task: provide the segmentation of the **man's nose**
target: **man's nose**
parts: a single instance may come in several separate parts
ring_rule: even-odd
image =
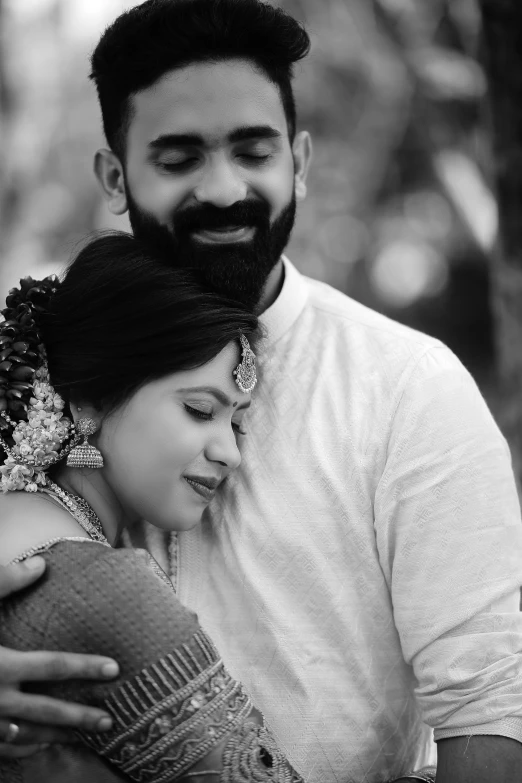
[[[208,164],[203,174],[201,180],[195,188],[194,195],[197,201],[201,203],[209,203],[220,208],[225,208],[244,200],[247,194],[247,186],[233,165],[229,160],[223,158]]]

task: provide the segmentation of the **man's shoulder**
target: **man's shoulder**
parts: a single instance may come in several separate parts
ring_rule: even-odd
[[[438,339],[407,326],[362,304],[344,293],[323,282],[307,277],[302,277],[308,290],[307,307],[311,317],[318,326],[329,327],[341,333],[351,331],[356,333],[359,337],[364,334],[374,342],[382,342],[386,344],[392,339],[395,345],[402,343],[409,346],[410,350],[418,349],[421,353],[432,347],[445,347]]]
[[[386,388],[401,387],[410,378],[427,379],[447,373],[455,374],[462,378],[468,374],[458,357],[440,340],[396,321],[366,306],[323,282],[303,277],[307,291],[306,304],[297,328],[295,343],[302,361],[311,361],[315,366],[335,364],[337,375],[366,378],[371,377],[379,384],[379,378]]]

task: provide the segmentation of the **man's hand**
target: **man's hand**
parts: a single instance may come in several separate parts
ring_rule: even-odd
[[[437,746],[437,770],[436,783],[518,783],[522,777],[522,742],[502,736],[488,735],[476,735],[450,738],[438,741]]]
[[[0,647],[0,757],[10,758],[30,755],[38,750],[41,744],[74,741],[74,735],[68,729],[80,728],[91,731],[107,731],[111,725],[111,717],[101,710],[37,695],[21,693],[20,684],[32,681],[56,681],[74,679],[112,680],[118,673],[117,663],[107,658],[67,653],[49,652],[20,652]],[[19,564],[7,567],[0,566],[0,601],[31,584],[41,576],[45,569],[45,560],[39,556]],[[9,724],[15,724],[20,728],[14,745],[1,742],[8,734]]]

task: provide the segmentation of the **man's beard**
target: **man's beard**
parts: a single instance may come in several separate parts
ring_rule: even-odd
[[[205,204],[186,208],[173,214],[171,226],[160,225],[153,216],[139,208],[127,189],[129,218],[134,235],[159,253],[162,258],[178,268],[198,269],[203,283],[212,289],[253,309],[259,304],[269,275],[278,262],[288,241],[295,222],[296,210],[296,194],[271,225],[268,202],[250,200],[237,203],[227,208],[220,208]],[[193,232],[232,227],[246,226],[255,228],[252,239],[228,244],[205,244],[194,239]]]

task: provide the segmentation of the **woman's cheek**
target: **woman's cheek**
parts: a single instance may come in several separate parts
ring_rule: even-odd
[[[186,423],[182,426],[178,426],[173,432],[171,443],[173,456],[180,465],[185,465],[194,459],[204,448],[203,428],[196,423]]]

